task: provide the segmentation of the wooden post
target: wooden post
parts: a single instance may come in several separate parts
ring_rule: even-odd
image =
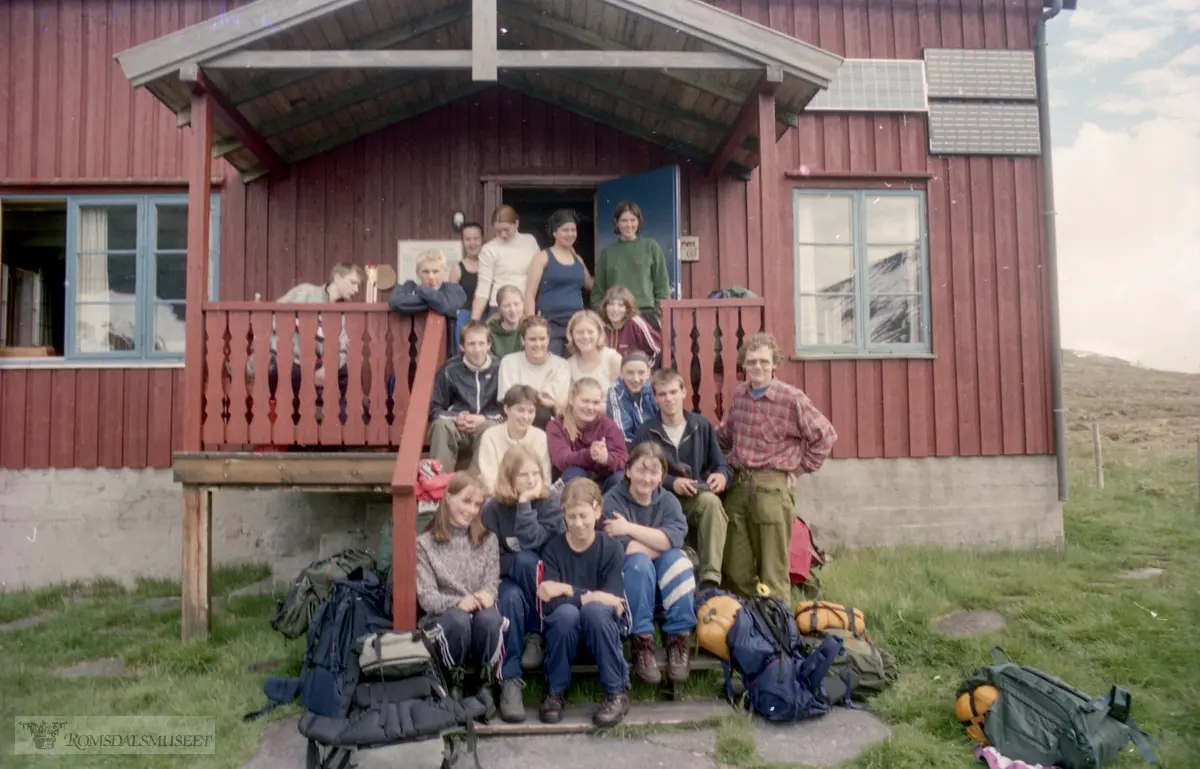
[[[792,285],[790,272],[791,252],[785,253],[783,236],[786,220],[781,214],[781,182],[782,176],[775,137],[776,108],[773,88],[761,88],[757,96],[757,114],[756,121],[760,161],[758,173],[761,190],[760,199],[759,225],[762,235],[762,245],[760,255],[750,255],[749,276],[751,286],[770,303],[783,287]],[[786,298],[776,309],[791,307]]]
[[[211,631],[211,492],[206,488],[194,485],[184,485],[183,490],[183,529],[182,578],[181,635],[183,641],[206,637]]]
[[[189,182],[186,278],[186,303],[183,451],[198,452],[202,447],[204,340],[203,304],[208,300],[208,284],[213,108],[210,96],[198,88],[192,92],[191,135],[187,141]],[[181,602],[181,634],[184,641],[208,635],[211,626],[209,582],[211,567],[211,496],[207,490],[194,486],[185,486],[183,490],[183,544]]]
[[[393,552],[392,556],[393,584],[393,628],[398,631],[411,631],[416,629],[416,528],[417,502],[415,494],[411,492],[393,492]]]
[[[1104,489],[1104,479],[1102,449],[1100,427],[1098,423],[1093,423],[1092,430],[1095,464],[1095,479],[1096,487],[1100,489]]]

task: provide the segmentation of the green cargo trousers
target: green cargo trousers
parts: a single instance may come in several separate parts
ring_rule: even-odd
[[[714,493],[706,491],[690,497],[680,496],[679,500],[688,522],[687,542],[695,549],[700,560],[696,575],[698,582],[710,581],[715,584],[721,584],[723,559],[726,546],[728,518],[721,499]]]
[[[747,597],[755,595],[758,582],[765,584],[774,596],[790,602],[791,592],[789,557],[793,518],[795,514],[795,495],[785,472],[772,470],[738,470],[726,495],[724,505],[730,521],[723,562],[726,590]]]
[[[428,430],[427,438],[430,449],[429,456],[441,463],[443,473],[455,473],[459,455],[465,450],[470,449],[471,461],[473,465],[481,436],[489,429],[499,424],[489,420],[484,422],[473,434],[460,433],[453,418],[441,417],[431,423]]]

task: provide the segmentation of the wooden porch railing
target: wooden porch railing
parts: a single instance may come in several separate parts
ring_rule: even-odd
[[[676,368],[684,377],[691,395],[690,409],[706,416],[716,425],[723,417],[738,382],[744,378],[744,373],[737,364],[738,352],[746,338],[765,329],[765,300],[761,298],[743,299],[712,299],[670,300],[662,302],[663,366]]]
[[[444,341],[445,319],[435,322],[424,316],[400,316],[381,304],[352,304],[304,305],[252,302],[217,302],[204,305],[204,396],[201,404],[202,444],[208,451],[230,446],[399,447],[417,378],[419,352],[426,347],[444,351]],[[424,416],[428,403],[417,409]]]

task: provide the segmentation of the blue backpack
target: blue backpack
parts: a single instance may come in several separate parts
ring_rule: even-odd
[[[822,690],[822,680],[841,651],[842,640],[835,636],[827,637],[811,654],[805,655],[801,650],[799,632],[787,603],[775,597],[757,596],[744,602],[726,638],[731,657],[724,665],[727,695],[734,701],[732,672],[736,670],[742,679],[749,707],[767,720],[781,722],[792,722],[822,715],[829,711],[830,705]]]
[[[328,597],[316,610],[308,630],[305,658],[298,678],[271,677],[263,685],[269,701],[266,707],[243,718],[248,721],[258,718],[276,707],[293,701],[299,695],[302,706],[313,714],[337,717],[344,716],[349,707],[355,684],[353,666],[355,640],[370,634],[392,629],[390,603],[387,599],[387,589],[372,571],[356,571],[346,579],[336,581]]]

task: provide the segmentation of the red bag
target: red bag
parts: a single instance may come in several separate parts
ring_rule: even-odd
[[[789,554],[789,567],[791,583],[795,585],[803,584],[810,579],[812,567],[821,567],[825,561],[824,554],[816,545],[810,530],[804,521],[799,518],[794,518],[792,526],[792,536]]]
[[[418,469],[418,486],[416,494],[418,502],[425,501],[440,502],[454,473],[441,473],[441,463],[436,460],[425,459],[420,462]]]

